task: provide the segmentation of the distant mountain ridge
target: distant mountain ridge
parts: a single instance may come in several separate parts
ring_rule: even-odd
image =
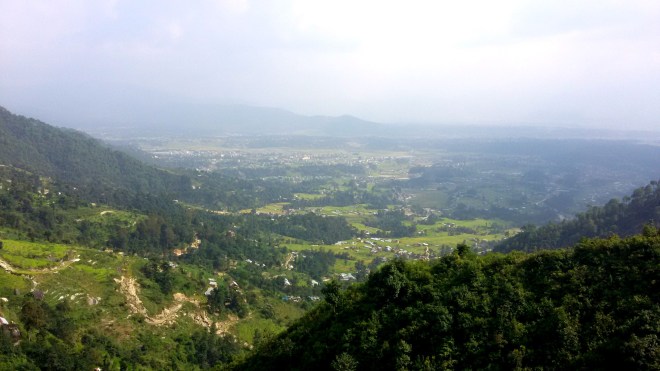
[[[310,116],[300,115],[283,109],[240,105],[188,106],[170,106],[161,110],[154,114],[135,112],[131,118],[134,124],[97,128],[91,128],[93,132],[109,136],[161,136],[165,135],[190,137],[195,136],[256,135],[315,135],[337,137],[374,135],[383,129],[383,125],[346,115],[336,117],[326,116]]]
[[[578,127],[570,127],[533,122],[439,122],[433,123],[409,122],[387,123],[371,121],[347,114],[338,116],[298,114],[285,109],[241,104],[196,104],[166,97],[161,100],[146,102],[135,92],[130,104],[118,105],[111,102],[97,102],[95,106],[78,107],[60,112],[54,111],[42,112],[38,107],[29,112],[22,112],[27,116],[38,116],[60,125],[84,131],[96,137],[110,140],[136,138],[175,137],[187,138],[241,136],[311,136],[345,138],[369,137],[392,138],[442,138],[446,139],[461,138],[501,139],[506,138],[587,139],[642,140],[646,142],[660,143],[660,131],[632,131]]]

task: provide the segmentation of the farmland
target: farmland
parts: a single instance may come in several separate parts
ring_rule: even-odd
[[[619,197],[647,180],[643,174],[653,174],[656,164],[635,158],[638,169],[626,171],[626,161],[633,162],[635,151],[610,159],[608,143],[575,140],[489,139],[414,139],[290,137],[266,137],[222,137],[198,139],[164,138],[144,140],[134,139],[127,144],[146,152],[150,161],[161,166],[194,168],[200,173],[217,173],[244,179],[270,182],[289,192],[274,202],[267,202],[255,208],[240,210],[241,215],[254,214],[277,218],[311,213],[328,217],[344,218],[356,232],[353,238],[333,244],[307,241],[286,236],[274,236],[278,244],[292,251],[318,250],[329,251],[344,257],[336,260],[332,272],[337,273],[355,272],[355,263],[375,264],[393,258],[428,259],[449,253],[459,243],[464,243],[483,253],[489,250],[493,242],[515,234],[523,224],[563,220],[592,204],[603,203],[613,197]],[[576,156],[573,162],[565,162],[567,152]]]

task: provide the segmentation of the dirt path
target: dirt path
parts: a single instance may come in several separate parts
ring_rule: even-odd
[[[228,314],[228,319],[224,321],[220,321],[215,323],[216,327],[216,334],[220,335],[227,334],[229,333],[229,329],[234,325],[240,320],[238,316],[231,314],[229,316]],[[250,315],[246,318],[250,318],[251,314]]]
[[[12,273],[16,273],[16,272],[13,266],[12,266],[7,262],[4,260],[0,258],[0,267],[8,272]]]
[[[293,269],[293,267],[291,264],[291,268],[289,268],[291,263],[295,261],[295,256],[292,254],[294,253],[289,253],[285,259],[284,268],[288,270],[291,269]]]
[[[139,286],[136,280],[131,277],[122,276],[120,279],[114,279],[119,285],[119,290],[126,298],[127,304],[131,313],[143,315],[147,323],[158,326],[162,326],[172,324],[180,317],[180,311],[185,303],[192,303],[196,308],[196,310],[183,314],[190,317],[196,323],[206,328],[210,328],[214,323],[208,316],[207,312],[201,306],[200,302],[181,293],[177,293],[173,294],[175,303],[158,314],[150,317],[139,296]],[[240,319],[236,316],[230,314],[228,320],[224,321],[215,322],[218,335],[229,333],[229,329]]]
[[[137,283],[134,278],[122,276],[120,279],[114,279],[120,285],[119,289],[121,293],[125,296],[130,312],[134,314],[139,314],[143,315],[147,318],[147,311],[138,295],[138,287]]]
[[[29,269],[17,268],[13,266],[8,262],[1,258],[0,259],[0,267],[10,273],[22,275],[21,274],[47,273],[55,273],[62,269],[63,269],[80,260],[78,257],[77,258],[61,262],[56,266],[48,268],[36,269]]]

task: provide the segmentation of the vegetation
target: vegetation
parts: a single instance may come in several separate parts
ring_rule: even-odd
[[[502,242],[495,247],[495,251],[506,252],[514,250],[531,251],[564,247],[577,243],[581,238],[590,237],[603,237],[615,234],[623,236],[627,236],[640,233],[645,224],[650,223],[660,228],[660,184],[656,181],[652,181],[649,185],[636,189],[631,196],[621,200],[613,199],[602,207],[591,207],[586,212],[577,214],[575,218],[559,223],[551,223],[538,228],[532,225],[528,225],[522,228],[522,232]]]
[[[572,249],[526,255],[519,254],[478,256],[471,254],[467,246],[460,246],[454,254],[430,263],[395,261],[384,266],[363,284],[353,285],[342,292],[335,282],[325,286],[325,302],[309,312],[280,336],[261,345],[253,355],[234,367],[241,370],[274,369],[558,369],[655,369],[659,367],[660,297],[656,281],[660,273],[660,234],[656,228],[648,228],[645,235],[625,239],[587,240]]]
[[[181,171],[177,173],[166,171],[147,165],[124,153],[108,147],[100,142],[80,132],[52,127],[37,120],[14,115],[0,106],[0,163],[24,170],[40,176],[53,178],[68,188],[68,194],[89,202],[97,202],[125,208],[137,208],[150,207],[155,205],[142,205],[149,195],[167,203],[176,199],[215,208],[239,209],[253,207],[285,197],[292,197],[291,189],[283,189],[280,184],[259,182],[242,180],[217,174],[201,173],[194,171]]]
[[[122,188],[144,193],[149,192],[156,194],[174,191],[177,187],[190,188],[189,180],[146,166],[129,156],[106,147],[96,140],[82,133],[53,127],[36,120],[14,115],[0,106],[0,157],[3,163],[38,174],[59,179],[70,179],[80,183],[78,187],[87,186],[90,194],[96,189]]]
[[[552,187],[575,185],[570,175],[551,176],[512,162],[513,171],[489,172],[474,164],[484,159],[467,153],[448,161],[423,157],[419,163],[402,148],[382,154],[356,152],[361,143],[347,142],[348,153],[340,159],[329,153],[286,153],[285,157],[256,150],[254,157],[233,153],[219,160],[212,150],[168,157],[169,171],[147,165],[78,132],[57,129],[0,109],[0,317],[0,369],[210,369],[233,365],[237,368],[385,368],[542,368],[657,367],[657,262],[658,230],[649,224],[643,237],[582,242],[576,249],[526,255],[486,254],[495,241],[514,234],[501,245],[547,247],[574,245],[581,235],[635,234],[642,222],[658,218],[658,184],[653,182],[622,201],[612,201],[603,208],[592,208],[574,220],[539,228],[513,229],[518,219],[548,220],[573,201]],[[271,140],[310,145],[328,145],[327,139],[231,138],[247,148]],[[521,159],[486,145],[498,160]],[[135,149],[133,153],[161,165],[156,158]],[[641,160],[651,158],[647,147],[636,154]],[[523,245],[540,237],[546,242]]]

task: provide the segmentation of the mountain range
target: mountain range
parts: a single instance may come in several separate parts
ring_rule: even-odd
[[[102,137],[169,136],[200,137],[205,136],[249,135],[304,135],[337,137],[368,136],[383,130],[383,125],[347,115],[337,117],[325,116],[305,116],[281,109],[240,105],[191,106],[173,105],[162,108],[155,113],[144,113],[136,112],[123,123],[113,123],[99,127],[80,127]]]
[[[343,138],[370,137],[411,138],[540,138],[567,139],[571,138],[634,139],[656,142],[660,141],[660,131],[605,130],[587,127],[551,126],[547,123],[521,122],[508,123],[496,122],[476,122],[468,123],[458,122],[424,123],[409,122],[383,123],[367,120],[350,115],[329,116],[325,115],[305,115],[278,108],[233,104],[191,104],[164,98],[163,102],[116,107],[111,115],[100,117],[92,107],[82,108],[76,113],[57,114],[45,112],[38,115],[62,126],[78,129],[104,139],[123,139],[141,137],[177,137],[192,138],[222,136],[257,135],[276,136],[319,136]]]

